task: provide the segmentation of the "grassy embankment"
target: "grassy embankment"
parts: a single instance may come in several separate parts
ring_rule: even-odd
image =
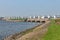
[[[60,19],[55,19],[57,20],[51,20],[51,23],[48,29],[48,31],[46,35],[45,34],[44,38],[41,39],[44,40],[60,40],[60,24],[57,23],[60,23]]]

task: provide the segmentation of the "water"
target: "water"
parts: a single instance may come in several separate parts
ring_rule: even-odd
[[[0,21],[0,40],[1,40],[7,36],[12,35],[10,34],[14,34],[18,32],[21,32],[27,29],[32,28],[37,25],[39,25],[37,23],[27,22],[10,22],[4,21]]]

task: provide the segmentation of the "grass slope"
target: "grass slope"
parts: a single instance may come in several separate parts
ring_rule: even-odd
[[[60,25],[55,23],[53,19],[51,22],[51,25],[49,26],[47,34],[44,36],[43,40],[60,40]]]

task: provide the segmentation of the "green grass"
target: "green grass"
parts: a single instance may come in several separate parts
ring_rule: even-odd
[[[43,40],[60,40],[60,25],[55,23],[54,19],[53,21],[52,19],[50,26],[49,26],[47,34],[44,36]]]

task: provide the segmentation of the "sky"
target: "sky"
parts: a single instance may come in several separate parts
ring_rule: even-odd
[[[34,16],[47,15],[60,15],[60,0],[0,0],[0,16]]]

